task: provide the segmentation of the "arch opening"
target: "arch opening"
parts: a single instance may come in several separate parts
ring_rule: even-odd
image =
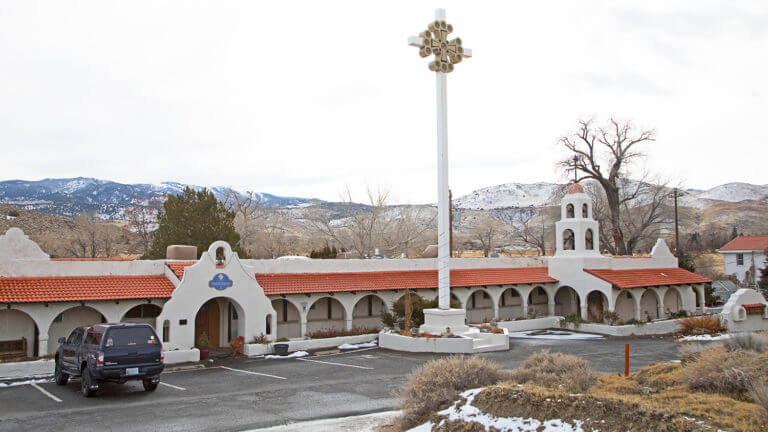
[[[641,299],[641,318],[647,321],[655,320],[659,318],[658,313],[658,298],[655,292],[651,289],[646,289],[646,291],[642,294]]]
[[[678,290],[671,286],[666,292],[663,299],[665,314],[669,317],[674,313],[679,311],[683,309],[682,299]]]
[[[153,304],[146,303],[135,306],[127,311],[126,312],[121,319],[121,322],[140,323],[145,323],[155,327],[156,323],[156,319],[162,311],[160,306]]]
[[[608,306],[608,300],[604,293],[600,291],[591,291],[587,297],[587,321],[601,323],[604,321],[604,312]]]
[[[386,304],[382,298],[373,294],[369,294],[359,299],[353,308],[352,319],[352,323],[353,327],[362,327],[374,329],[380,329],[382,326],[382,315],[388,311]]]
[[[54,353],[58,348],[58,339],[61,337],[68,337],[72,330],[81,326],[88,326],[106,322],[104,315],[94,308],[87,306],[77,306],[65,310],[56,317],[55,317],[48,330],[48,353]]]
[[[494,317],[494,310],[492,297],[485,289],[477,289],[471,293],[466,305],[467,317],[468,322],[473,323],[482,323],[491,321]]]
[[[15,352],[24,351],[24,355],[18,357],[33,357],[38,355],[39,334],[39,330],[34,320],[26,313],[20,310],[12,309],[2,309],[0,312],[0,326],[3,330],[3,337],[4,343],[0,345],[0,358],[5,359],[12,359]]]
[[[499,320],[506,321],[514,320],[520,318],[525,318],[523,311],[522,301],[522,297],[519,291],[515,288],[510,287],[503,291],[499,299]]]
[[[582,217],[585,219],[589,218],[588,205],[589,204],[584,203],[582,206]]]
[[[635,300],[632,294],[628,291],[622,291],[618,296],[616,300],[615,311],[618,315],[621,321],[626,322],[635,318],[634,309],[635,311]]]
[[[332,297],[322,297],[314,302],[310,307],[307,316],[307,331],[310,336],[314,333],[323,330],[345,330],[346,313],[342,304],[336,299]]]
[[[575,212],[574,205],[569,203],[569,204],[566,205],[566,218],[574,218],[575,216]]]
[[[563,249],[566,250],[574,250],[575,248],[575,241],[574,234],[573,230],[569,229],[567,229],[563,231]]]
[[[585,249],[588,250],[594,250],[594,233],[592,229],[588,228],[585,232]]]
[[[549,301],[547,293],[542,287],[538,286],[529,293],[528,300],[528,314],[531,318],[547,316],[548,312],[548,301]]]
[[[286,299],[276,299],[272,301],[272,305],[276,312],[277,319],[276,330],[276,338],[297,338],[301,336],[301,327],[299,310],[292,302]]]
[[[221,348],[230,346],[230,342],[240,336],[245,336],[245,331],[244,312],[241,306],[234,300],[228,297],[216,297],[208,300],[198,309],[195,319],[195,346],[199,348]]]
[[[557,291],[555,295],[555,314],[561,316],[565,316],[570,314],[574,314],[580,317],[580,300],[577,292],[572,287],[566,286],[562,286]]]

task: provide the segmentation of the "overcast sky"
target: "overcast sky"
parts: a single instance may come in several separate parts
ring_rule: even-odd
[[[728,182],[768,183],[768,127],[768,2],[639,1],[595,2],[311,1],[307,2],[207,1],[95,1],[83,2],[0,0],[0,179],[88,176],[130,183],[173,181],[334,200],[348,186],[360,201],[365,185],[388,188],[397,202],[423,203],[436,201],[436,140],[434,75],[406,40],[426,28],[437,7],[444,7],[457,35],[475,54],[448,76],[450,183],[456,197],[482,187],[511,182],[565,181],[554,163],[565,155],[557,139],[576,130],[580,118],[594,117],[602,122],[612,115],[658,131],[658,140],[643,147],[648,156],[645,168],[689,187],[706,188]]]

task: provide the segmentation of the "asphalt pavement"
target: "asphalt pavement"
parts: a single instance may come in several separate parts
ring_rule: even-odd
[[[153,393],[144,392],[140,382],[130,382],[122,385],[105,383],[95,397],[86,399],[79,392],[79,380],[72,380],[65,386],[43,383],[0,388],[0,431],[203,431],[228,431],[260,428],[302,421],[346,416],[392,410],[397,402],[394,394],[410,371],[425,362],[442,355],[395,352],[376,347],[335,354],[315,355],[298,359],[236,359],[216,362],[210,367],[163,373],[160,387]],[[500,363],[504,369],[512,369],[534,352],[543,349],[574,354],[587,359],[596,371],[622,373],[624,365],[624,343],[630,343],[631,369],[636,370],[654,362],[679,359],[678,346],[670,337],[648,337],[644,338],[609,338],[598,340],[511,339],[509,351],[479,354]]]

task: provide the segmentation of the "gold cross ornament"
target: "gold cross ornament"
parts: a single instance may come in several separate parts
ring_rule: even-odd
[[[409,44],[420,48],[419,53],[421,57],[435,56],[433,61],[429,63],[429,70],[436,72],[448,73],[454,71],[454,65],[462,61],[463,58],[471,57],[471,50],[463,48],[461,39],[459,37],[448,41],[448,35],[453,32],[453,26],[444,20],[439,18],[428,25],[428,29],[415,37],[409,38]],[[440,10],[437,15],[444,15],[444,11]]]

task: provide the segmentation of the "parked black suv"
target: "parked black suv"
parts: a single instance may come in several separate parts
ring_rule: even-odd
[[[129,380],[142,380],[145,391],[155,391],[160,381],[160,374],[164,368],[162,346],[153,328],[147,324],[121,323],[113,324],[109,323],[77,328],[66,339],[62,337],[58,341],[60,345],[55,356],[55,382],[59,385],[65,385],[71,376],[81,376],[81,391],[85,397],[90,397],[98,390],[100,381],[124,383]]]

